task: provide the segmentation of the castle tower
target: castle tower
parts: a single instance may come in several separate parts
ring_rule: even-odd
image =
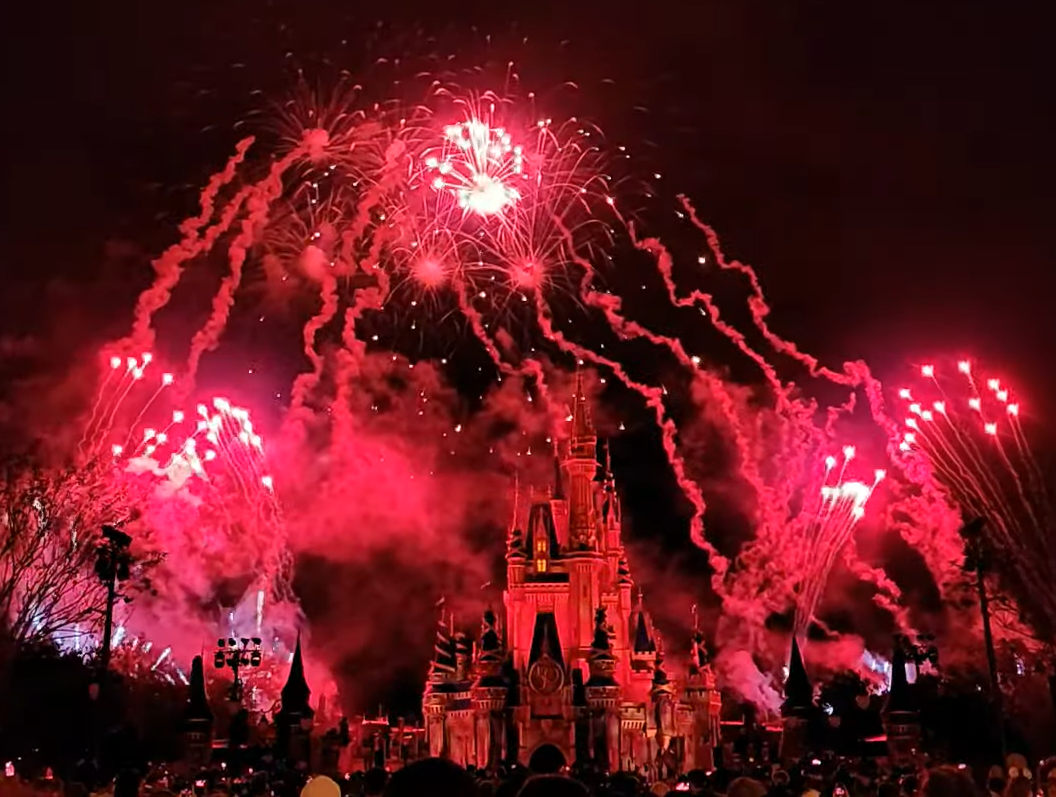
[[[906,657],[902,646],[897,640],[892,659],[891,687],[882,713],[890,759],[894,765],[899,766],[912,763],[919,749],[921,733],[918,707],[912,689],[907,680],[906,671]]]
[[[472,693],[473,682],[470,669],[472,652],[469,640],[464,632],[452,632],[455,668],[453,678],[449,684],[450,691],[445,713],[445,726],[448,754],[451,760],[463,767],[475,763],[474,724]]]
[[[516,490],[514,517],[506,544],[507,584],[503,597],[506,664],[501,673],[509,685],[503,715],[506,759],[527,763],[536,755],[554,760],[556,753],[568,762],[593,760],[606,769],[651,765],[652,701],[658,637],[641,598],[634,602],[634,586],[621,537],[622,514],[607,454],[603,471],[597,464],[597,439],[584,393],[582,376],[578,374],[568,422],[569,439],[561,445],[550,490],[527,501],[527,511],[520,511],[521,489]],[[499,729],[489,720],[499,704],[498,694],[485,690],[485,674],[493,673],[490,630],[498,628],[486,619],[471,684],[475,761],[492,760]],[[432,674],[424,706],[428,724],[451,722],[452,685]],[[679,728],[686,724],[690,710],[674,690],[673,704]],[[435,745],[436,754],[456,757],[449,746]],[[715,693],[705,692],[707,707]]]
[[[655,729],[655,752],[653,757],[658,777],[662,778],[676,773],[680,766],[671,742],[677,736],[675,691],[663,667],[662,653],[658,650],[654,655],[653,675],[649,697],[653,710],[653,722]]]
[[[788,674],[784,687],[785,699],[781,707],[783,721],[779,752],[779,756],[782,762],[797,761],[809,752],[809,724],[814,710],[813,699],[813,690],[806,673],[796,638],[793,635]]]
[[[435,636],[433,657],[430,666],[425,693],[423,697],[423,715],[425,719],[425,732],[429,755],[435,757],[447,755],[446,715],[451,691],[451,685],[455,678],[456,662],[454,645],[445,620],[445,613],[441,611]]]
[[[627,697],[636,701],[645,701],[649,695],[652,685],[657,656],[657,646],[652,634],[649,619],[645,610],[642,591],[639,590],[636,606],[631,616],[631,625],[633,632],[630,651],[629,690]]]
[[[188,699],[184,714],[184,762],[191,772],[197,772],[207,767],[211,759],[213,718],[206,696],[202,656],[195,656],[192,662]]]
[[[611,639],[605,609],[598,607],[595,616],[595,627],[589,662],[590,677],[585,686],[586,699],[591,718],[591,731],[593,760],[597,766],[612,772],[619,769],[619,705],[621,691],[615,675],[617,661],[611,650]]]
[[[505,715],[509,688],[509,684],[503,673],[504,653],[499,635],[496,628],[496,616],[490,608],[483,613],[479,653],[475,668],[476,677],[472,694],[474,715],[476,764],[478,768],[493,770],[502,762],[505,748]]]
[[[287,681],[282,690],[280,708],[276,715],[278,756],[286,761],[291,767],[306,768],[310,762],[310,734],[313,722],[314,712],[309,704],[310,692],[304,672],[300,637],[299,634]]]
[[[692,719],[687,735],[685,769],[714,769],[714,749],[721,744],[721,699],[711,665],[703,633],[696,626],[696,618],[694,617],[695,628],[691,646],[685,692],[686,701],[690,707]]]

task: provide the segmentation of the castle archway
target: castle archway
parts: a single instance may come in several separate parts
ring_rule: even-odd
[[[532,772],[539,774],[550,774],[559,772],[567,763],[565,756],[557,746],[547,743],[539,746],[531,755],[529,761],[529,767]]]

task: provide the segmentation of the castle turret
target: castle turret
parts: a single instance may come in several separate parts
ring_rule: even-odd
[[[184,714],[184,762],[190,771],[196,772],[208,766],[211,757],[213,718],[206,696],[203,663],[202,656],[195,656],[192,662],[188,699]]]
[[[629,664],[630,692],[629,697],[636,701],[644,701],[648,697],[653,679],[656,660],[657,646],[652,634],[648,617],[644,608],[643,593],[639,590],[636,604],[631,616],[630,660]]]
[[[474,713],[476,765],[481,768],[494,769],[502,762],[505,748],[505,714],[507,703],[509,684],[503,673],[504,651],[496,626],[497,621],[494,612],[489,608],[483,614],[478,658],[475,667],[476,678],[472,694]]]
[[[611,635],[606,619],[605,609],[598,607],[595,616],[595,627],[589,662],[590,676],[585,686],[586,698],[591,716],[592,751],[595,764],[611,771],[619,769],[619,711],[620,689],[615,677],[616,659],[612,652]]]
[[[784,701],[781,707],[783,721],[779,755],[782,761],[797,761],[809,751],[809,723],[814,710],[813,701],[813,690],[806,673],[796,638],[793,636],[788,672],[784,687]]]
[[[677,757],[672,746],[672,739],[677,735],[676,718],[676,699],[675,690],[663,666],[663,654],[658,649],[653,655],[653,675],[649,697],[652,705],[653,723],[655,730],[655,744],[656,748],[654,758],[660,768],[658,774],[661,778],[673,773],[678,767]]]
[[[569,443],[569,455],[565,463],[565,468],[568,474],[569,525],[568,546],[570,550],[596,550],[598,545],[596,520],[594,514],[593,483],[597,468],[597,437],[590,416],[589,408],[582,386],[582,373],[577,371],[575,394],[573,398],[571,437]]]
[[[686,744],[686,754],[685,767],[709,770],[714,767],[714,750],[721,742],[721,696],[716,685],[716,680],[711,664],[704,635],[696,625],[696,615],[694,611],[694,631],[691,644],[685,692],[686,700],[692,711],[691,729]]]
[[[895,765],[911,764],[919,748],[921,732],[918,707],[913,690],[907,680],[906,667],[906,657],[901,641],[897,639],[892,658],[891,685],[882,714],[890,758]]]
[[[454,645],[445,618],[445,612],[441,610],[434,639],[434,653],[430,666],[426,690],[423,699],[423,714],[425,718],[426,739],[430,755],[435,757],[446,754],[445,718],[456,670],[456,665]]]
[[[306,768],[310,760],[310,734],[313,722],[314,712],[309,704],[310,690],[305,677],[304,671],[300,635],[297,641],[287,681],[281,692],[281,704],[276,716],[278,751],[279,756],[287,761],[290,766],[298,768]]]

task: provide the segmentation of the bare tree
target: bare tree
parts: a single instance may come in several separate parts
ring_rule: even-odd
[[[103,467],[91,465],[75,469],[45,469],[20,462],[6,462],[0,474],[0,625],[14,645],[58,640],[96,631],[102,616],[106,592],[94,570],[96,544],[101,524],[119,519],[126,510],[124,496],[109,484]]]

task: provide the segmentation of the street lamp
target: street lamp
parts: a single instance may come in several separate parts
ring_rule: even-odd
[[[990,681],[992,703],[996,713],[1002,760],[1006,754],[1006,741],[1004,725],[1003,704],[991,625],[988,597],[985,584],[985,570],[990,565],[984,546],[982,533],[986,520],[982,517],[978,517],[966,523],[960,532],[965,542],[966,557],[963,569],[974,572],[978,592]]]
[[[261,641],[259,637],[237,639],[230,637],[226,639],[222,638],[217,640],[217,647],[214,653],[214,668],[219,669],[230,668],[233,674],[233,682],[229,692],[229,699],[234,703],[241,702],[243,690],[243,683],[240,677],[240,669],[259,667],[262,660]]]
[[[132,538],[127,534],[110,525],[103,525],[102,530],[103,540],[97,545],[95,572],[107,589],[102,647],[100,658],[100,668],[103,675],[107,672],[110,661],[114,603],[117,597],[117,582],[129,580],[132,557],[130,549]]]

